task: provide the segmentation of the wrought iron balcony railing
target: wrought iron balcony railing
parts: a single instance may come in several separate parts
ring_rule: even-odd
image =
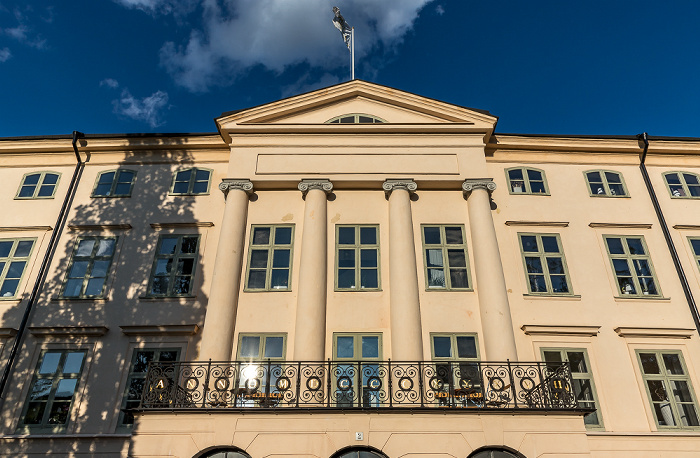
[[[268,361],[249,362],[195,362],[151,363],[146,376],[139,411],[211,409],[235,411],[245,410],[332,409],[381,409],[398,408],[421,409],[447,409],[566,410],[587,410],[579,408],[573,388],[569,364],[557,365],[539,362],[441,362],[347,361],[306,362]]]

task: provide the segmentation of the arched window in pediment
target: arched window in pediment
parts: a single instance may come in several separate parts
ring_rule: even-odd
[[[357,113],[353,114],[346,114],[332,118],[325,123],[355,124],[385,123],[388,122],[378,117],[372,115],[366,114]]]

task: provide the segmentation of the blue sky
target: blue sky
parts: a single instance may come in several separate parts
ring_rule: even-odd
[[[356,28],[356,77],[455,104],[488,110],[499,118],[497,132],[555,134],[631,135],[646,131],[653,135],[700,137],[700,1],[585,1],[355,0],[0,0],[0,136],[69,134],[73,129],[90,133],[171,132],[214,132],[214,118],[224,112],[261,104],[349,79],[349,56],[338,31],[332,26],[332,6],[338,5],[346,20]]]

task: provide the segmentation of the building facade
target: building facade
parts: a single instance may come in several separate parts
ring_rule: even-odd
[[[356,80],[219,117],[215,134],[141,135],[86,135],[0,139],[0,350],[2,368],[12,362],[3,395],[0,456],[265,457],[700,457],[698,406],[700,352],[695,301],[700,292],[700,139],[523,135],[495,133],[497,118],[485,111],[460,107],[367,82]]]

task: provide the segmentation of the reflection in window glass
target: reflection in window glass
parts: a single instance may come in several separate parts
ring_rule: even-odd
[[[377,226],[336,226],[336,289],[348,291],[369,290],[379,290],[379,243]]]
[[[175,172],[173,176],[173,182],[171,190],[171,194],[178,195],[191,195],[204,194],[208,193],[211,175],[211,171],[202,169],[193,168]]]
[[[604,197],[625,197],[627,194],[621,174],[617,172],[609,171],[589,171],[584,173],[588,184],[591,196]]]
[[[564,295],[571,294],[570,282],[563,251],[558,234],[519,234],[519,236],[529,293],[547,295]]]
[[[431,290],[466,290],[471,289],[469,273],[466,239],[464,233],[464,225],[422,225],[426,289]]]
[[[509,190],[511,194],[535,194],[547,195],[548,193],[544,172],[540,170],[528,168],[514,168],[506,170],[509,186]]]
[[[0,299],[8,299],[15,298],[19,292],[19,286],[29,261],[30,256],[35,240],[36,239],[0,239]]]
[[[650,257],[647,252],[643,237],[639,236],[604,236],[607,246],[618,288],[618,294],[625,296],[659,296],[660,292],[657,285],[653,268]]]
[[[77,239],[63,286],[62,297],[68,298],[89,297],[97,298],[105,296],[106,282],[114,254],[117,238],[92,237]]]
[[[196,267],[199,239],[199,235],[162,235],[159,240],[151,276],[149,295],[154,296],[164,296],[168,297],[187,296],[191,295],[193,290],[193,283]]]
[[[103,172],[98,175],[96,184],[92,196],[95,197],[125,197],[130,196],[136,174],[134,171],[123,169],[118,169],[120,170]]]
[[[36,173],[25,175],[18,191],[16,198],[21,199],[53,198],[59,179],[59,174],[51,172],[39,172],[41,173]]]
[[[292,252],[293,226],[253,226],[249,251],[249,258],[245,291],[287,291],[291,288],[290,284]]]

